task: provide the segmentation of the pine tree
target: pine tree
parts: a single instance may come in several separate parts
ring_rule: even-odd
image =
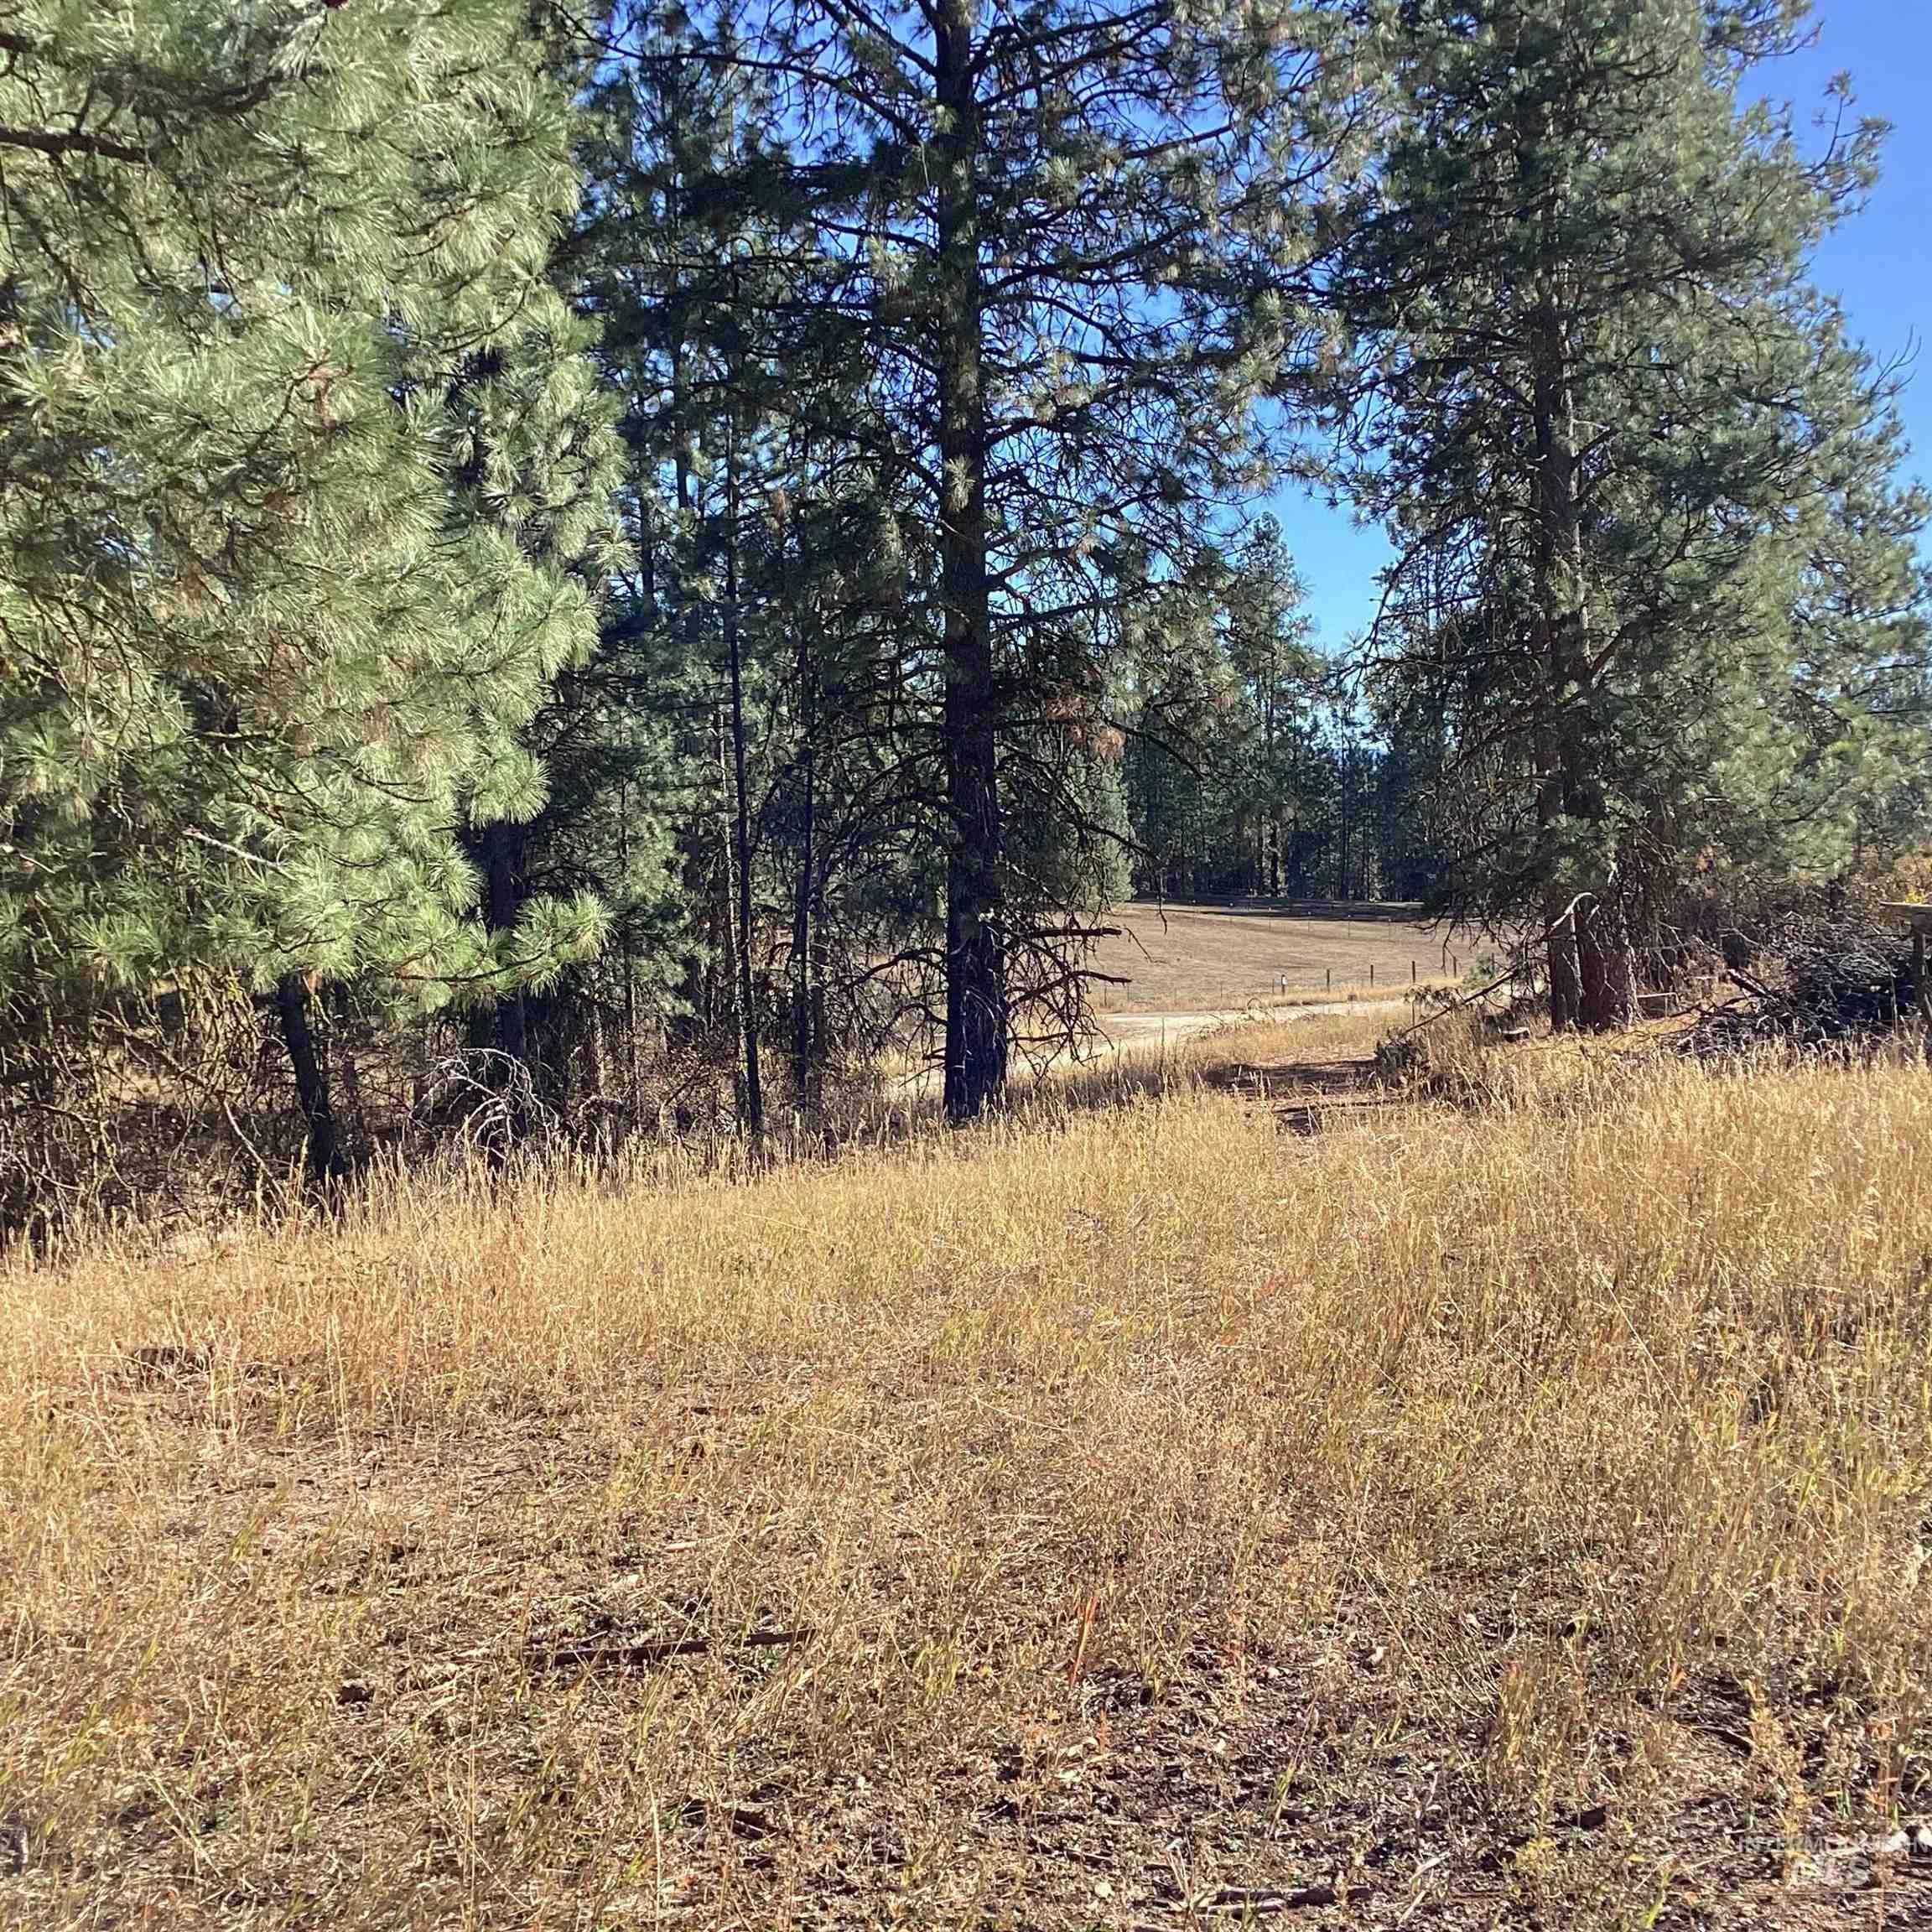
[[[1275,522],[1265,517],[1227,558],[1202,558],[1188,578],[1171,583],[1137,626],[1121,704],[1127,724],[1124,773],[1125,813],[1140,887],[1164,898],[1265,893],[1328,898],[1424,897],[1435,882],[1440,859],[1421,783],[1433,771],[1436,740],[1421,721],[1398,712],[1366,714],[1333,663],[1313,650],[1296,574]]]
[[[394,995],[427,1002],[486,996],[542,974],[596,934],[587,902],[533,901],[514,931],[486,935],[457,828],[528,815],[543,800],[543,775],[517,736],[553,677],[593,633],[593,587],[581,565],[605,513],[610,441],[577,325],[545,284],[548,247],[574,201],[566,101],[526,40],[520,0],[316,8],[302,0],[26,0],[0,44],[0,966],[13,1030],[47,1040],[94,1022],[133,1027],[142,996],[189,984],[280,988],[287,1016],[314,979],[374,975]],[[331,1160],[314,1095],[305,1094],[314,1163]]]
[[[1227,652],[1230,662],[1245,688],[1254,722],[1249,783],[1254,844],[1254,890],[1278,895],[1283,889],[1287,825],[1296,803],[1296,752],[1322,669],[1310,646],[1311,622],[1301,610],[1303,591],[1275,520],[1264,517],[1241,548],[1225,595],[1228,611]]]
[[[620,573],[606,626],[654,655],[655,673],[632,690],[639,715],[657,719],[688,794],[677,828],[688,916],[679,1031],[702,1052],[730,1037],[737,1120],[756,1132],[772,1071],[765,1035],[783,1021],[795,1103],[813,1112],[834,1042],[858,1031],[850,992],[902,943],[903,929],[872,930],[856,875],[901,854],[906,835],[888,780],[899,753],[892,699],[903,645],[906,528],[865,423],[877,401],[860,334],[817,311],[813,236],[801,225],[771,97],[760,78],[715,48],[625,4],[601,20],[600,44],[627,49],[600,63],[584,151],[590,190],[574,270],[578,298],[602,325],[600,359],[623,403],[622,429],[632,460],[623,498],[633,566]]]
[[[1306,219],[1288,125],[1311,81],[1287,8],[1172,11],[1158,5],[939,6],[853,12],[839,0],[774,0],[712,31],[683,59],[744,65],[761,75],[790,138],[789,179],[815,236],[818,326],[861,335],[883,407],[864,423],[877,474],[914,480],[938,554],[916,644],[945,870],[943,968],[945,1104],[954,1119],[977,1115],[1000,1093],[1014,1013],[1029,994],[1010,982],[1011,960],[1080,941],[1008,837],[1009,811],[1033,805],[1070,823],[1085,809],[1052,771],[1051,731],[1092,735],[1106,683],[1095,656],[1116,647],[1124,610],[1196,543],[1204,506],[1240,474],[1252,450],[1252,404],[1289,360],[1298,319],[1281,293],[1305,257]],[[619,51],[647,64],[660,52],[632,39]]]
[[[1853,744],[1877,738],[1887,669],[1924,653],[1910,541],[1923,512],[1890,483],[1898,444],[1886,387],[1804,278],[1807,250],[1870,182],[1878,130],[1855,124],[1807,160],[1786,115],[1745,101],[1745,74],[1791,42],[1803,6],[1743,0],[1404,0],[1378,10],[1379,32],[1397,50],[1385,162],[1332,283],[1358,340],[1358,500],[1390,522],[1400,550],[1374,643],[1384,670],[1452,719],[1463,819],[1454,910],[1542,927],[1555,1024],[1613,1025],[1630,1010],[1630,921],[1715,848],[1738,854],[1801,825],[1815,863],[1829,855]]]

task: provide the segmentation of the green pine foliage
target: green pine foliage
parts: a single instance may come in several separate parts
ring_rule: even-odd
[[[1297,174],[1294,129],[1324,98],[1303,13],[1296,8],[1165,9],[1070,3],[1026,8],[895,6],[865,17],[812,0],[775,0],[694,21],[688,46],[667,47],[642,9],[620,9],[611,60],[652,78],[681,66],[755,76],[764,101],[759,186],[785,211],[788,292],[745,289],[750,308],[790,319],[786,375],[808,369],[818,348],[859,356],[866,379],[832,417],[787,392],[783,406],[866,471],[893,513],[909,511],[932,569],[911,579],[896,653],[916,739],[905,758],[933,845],[922,862],[944,887],[931,935],[906,935],[905,952],[937,964],[948,1111],[967,1119],[999,1096],[1011,1019],[1035,998],[1019,961],[1064,978],[1057,943],[1104,880],[1105,804],[1084,761],[1107,735],[1100,707],[1130,610],[1198,546],[1217,500],[1262,482],[1255,404],[1302,361],[1310,216]],[[679,214],[732,202],[683,171]],[[688,359],[673,384],[698,382],[703,361]]]
[[[1137,631],[1121,703],[1129,726],[1123,766],[1135,887],[1158,898],[1408,899],[1421,897],[1435,876],[1436,854],[1416,775],[1421,749],[1410,720],[1363,718],[1338,665],[1314,650],[1298,579],[1275,520],[1265,517],[1231,551],[1170,584]]]
[[[368,977],[425,1001],[487,994],[595,941],[596,911],[581,900],[534,910],[525,931],[491,938],[472,914],[477,883],[455,836],[465,821],[526,817],[542,806],[547,779],[517,735],[554,678],[595,635],[595,579],[583,569],[606,517],[610,439],[579,325],[546,283],[549,248],[575,203],[565,96],[531,55],[517,0],[226,5],[223,0],[34,0],[9,12],[0,73],[0,975],[15,1012],[101,1005],[190,979],[260,989],[283,974]]]
[[[1881,130],[1849,119],[1809,148],[1786,112],[1753,101],[1747,76],[1791,42],[1805,8],[1753,0],[1407,0],[1375,10],[1374,39],[1389,65],[1381,167],[1347,226],[1330,293],[1356,335],[1352,482],[1359,503],[1392,528],[1400,551],[1370,651],[1386,712],[1425,709],[1449,721],[1452,748],[1439,769],[1456,840],[1441,897],[1461,914],[1544,925],[1558,1023],[1611,1024],[1629,1010],[1629,932],[1654,927],[1690,874],[1726,865],[1826,870],[1843,862],[1875,796],[1896,792],[1901,762],[1923,759],[1926,595],[1914,548],[1926,506],[1893,482],[1900,450],[1888,386],[1805,276],[1810,249],[1870,183]]]

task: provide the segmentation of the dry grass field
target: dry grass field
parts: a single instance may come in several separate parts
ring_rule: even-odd
[[[1129,983],[1097,987],[1098,1004],[1109,1010],[1176,1012],[1235,1008],[1270,1000],[1281,989],[1313,995],[1331,989],[1339,996],[1374,986],[1379,990],[1410,986],[1412,969],[1420,982],[1457,977],[1485,947],[1474,934],[1420,926],[1406,917],[1376,915],[1371,908],[1342,907],[1313,913],[1135,902],[1110,909],[1105,923],[1120,928],[1120,936],[1098,943],[1093,961],[1099,969]]]
[[[1932,1072],[1909,1065],[1714,1074],[1683,1062],[1530,1049],[1406,1102],[1291,1132],[1272,1103],[1201,1087],[752,1178],[401,1186],[339,1228],[291,1223],[164,1247],[107,1241],[57,1267],[0,1267],[1,1919],[23,1927],[1879,1927],[1926,1922],[1932,1888],[1910,1830],[1931,1804],[1926,1701],[1932,1650]],[[1359,1022],[1308,1021],[1297,1052],[1360,1046]],[[1223,1063],[1280,1046],[1279,1031],[1196,1048]]]

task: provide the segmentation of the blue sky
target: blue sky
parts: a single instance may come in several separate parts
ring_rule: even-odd
[[[1822,102],[1825,87],[1834,73],[1852,75],[1857,110],[1891,123],[1882,179],[1867,207],[1829,237],[1815,262],[1815,280],[1840,296],[1853,329],[1881,360],[1916,352],[1901,408],[1913,449],[1909,472],[1932,484],[1932,0],[1815,0],[1816,45],[1766,70],[1764,92],[1794,103],[1801,127]],[[1373,616],[1377,594],[1375,573],[1388,553],[1378,532],[1355,528],[1348,514],[1285,492],[1273,505],[1297,560],[1323,645],[1339,649]]]

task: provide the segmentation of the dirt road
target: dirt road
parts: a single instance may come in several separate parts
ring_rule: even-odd
[[[1270,1022],[1287,1027],[1298,1021],[1329,1016],[1386,1013],[1392,1022],[1405,1010],[1398,1003],[1348,1000],[1275,1007],[1253,1007],[1152,1013],[1113,1013],[1099,1015],[1101,1031],[1054,1054],[1045,1070],[1055,1076],[1094,1066],[1114,1057],[1135,1057],[1161,1053],[1222,1026]],[[928,1066],[894,1082],[892,1091],[898,1095],[937,1093],[942,1082],[938,1069]]]
[[[1121,1012],[1103,1015],[1103,1022],[1113,1051],[1176,1043],[1223,1026],[1269,1021],[1285,1025],[1306,1019],[1360,1013],[1366,1010],[1361,1002],[1337,1001],[1279,1007],[1254,1007],[1213,1010],[1153,1013]]]

